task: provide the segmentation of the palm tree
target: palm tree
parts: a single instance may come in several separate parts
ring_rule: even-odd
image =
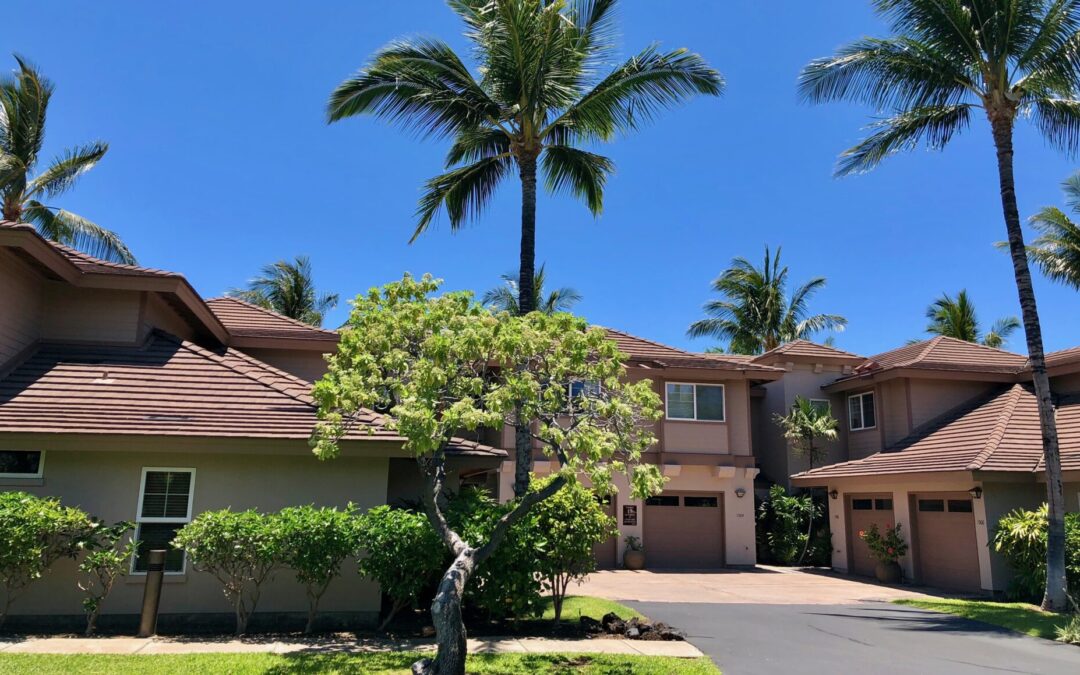
[[[871,0],[878,14],[890,25],[893,35],[884,39],[865,38],[840,49],[834,56],[812,61],[800,74],[799,91],[806,100],[817,103],[844,100],[866,103],[891,115],[872,124],[871,135],[840,155],[838,175],[870,171],[889,155],[924,144],[938,150],[969,126],[978,110],[986,117],[996,151],[1000,196],[1039,408],[1047,477],[1049,524],[1045,609],[1065,609],[1067,604],[1064,553],[1064,509],[1058,438],[1036,303],[1017,205],[1014,175],[1013,130],[1018,119],[1031,119],[1048,143],[1071,154],[1080,149],[1080,0]]]
[[[522,193],[520,260],[518,283],[520,312],[533,311],[537,169],[541,168],[549,192],[567,192],[584,201],[595,217],[602,211],[605,182],[615,167],[609,158],[584,150],[581,146],[611,140],[616,132],[632,131],[661,111],[699,94],[720,95],[724,79],[699,56],[681,49],[663,53],[652,45],[599,78],[612,57],[615,0],[447,0],[450,7],[464,21],[478,64],[479,80],[446,43],[432,39],[401,39],[378,51],[366,67],[337,87],[327,105],[330,122],[369,113],[424,135],[454,139],[446,160],[447,172],[428,180],[419,204],[413,240],[426,230],[440,211],[446,211],[452,231],[481,215],[501,181],[518,172]]]
[[[1030,219],[1031,224],[1040,234],[1028,248],[1028,255],[1048,278],[1080,290],[1080,227],[1062,211],[1055,207],[1046,207]],[[1073,212],[1080,212],[1080,174],[1076,174],[1068,179],[1063,185],[1068,205]]]
[[[321,326],[325,313],[337,306],[339,294],[317,293],[314,282],[310,260],[307,256],[297,256],[293,262],[281,260],[263,267],[260,276],[250,281],[247,289],[232,289],[228,295],[276,312],[285,316],[313,326]]]
[[[994,348],[1001,348],[1011,334],[1021,327],[1019,319],[1015,317],[1003,317],[994,322],[989,332],[982,334],[975,308],[966,291],[963,289],[954,297],[944,294],[927,308],[926,315],[930,322],[926,329],[929,334],[945,336]]]
[[[534,275],[533,291],[534,295],[533,305],[537,310],[546,314],[569,311],[583,298],[578,291],[570,287],[561,287],[553,290],[545,296],[545,266],[542,264]],[[485,292],[482,298],[482,304],[496,311],[504,311],[514,314],[519,314],[517,275],[504,273],[501,277],[504,283]]]
[[[86,252],[96,257],[130,264],[136,262],[133,255],[117,234],[71,212],[45,204],[40,200],[59,196],[74,186],[80,176],[91,169],[106,153],[108,145],[99,141],[66,150],[51,162],[43,172],[33,175],[44,141],[46,114],[54,86],[22,58],[14,56],[19,68],[13,75],[0,79],[0,203],[3,220],[30,223],[46,238]]]
[[[833,314],[809,314],[808,306],[810,298],[827,284],[824,277],[816,277],[798,287],[789,297],[787,291],[789,268],[781,265],[781,247],[772,255],[766,245],[763,265],[760,269],[741,256],[732,260],[731,265],[713,283],[713,290],[723,295],[722,299],[710,301],[703,306],[708,317],[692,323],[687,334],[692,337],[711,337],[729,340],[728,352],[736,354],[759,354],[796,339],[805,339],[822,330],[843,330],[847,323],[846,318]]]

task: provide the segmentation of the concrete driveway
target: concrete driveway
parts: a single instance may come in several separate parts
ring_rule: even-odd
[[[962,674],[973,673],[1080,673],[1080,648],[1028,637],[950,615],[891,604],[890,599],[923,595],[916,591],[889,588],[834,574],[760,570],[750,572],[674,573],[613,571],[599,573],[572,593],[598,595],[622,601],[655,620],[664,621],[686,632],[688,640],[712,658],[726,675],[789,675],[793,673],[873,673],[877,674],[936,673]]]

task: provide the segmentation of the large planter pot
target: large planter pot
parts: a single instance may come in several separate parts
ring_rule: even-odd
[[[623,559],[624,567],[630,570],[640,570],[644,568],[645,564],[645,555],[643,550],[637,550],[627,549],[624,553]]]
[[[878,562],[875,568],[875,575],[878,581],[883,583],[894,584],[899,583],[902,577],[902,569],[897,562]]]

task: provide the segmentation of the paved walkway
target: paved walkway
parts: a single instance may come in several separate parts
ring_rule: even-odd
[[[397,640],[314,638],[309,640],[283,641],[255,637],[240,639],[188,639],[161,637],[144,639],[128,637],[79,638],[46,637],[37,638],[0,640],[0,654],[180,654],[203,653],[339,653],[393,651],[432,651],[435,647],[433,640]],[[553,652],[660,656],[695,658],[704,655],[698,648],[687,642],[636,641],[612,639],[578,639],[508,638],[469,639],[469,653],[548,653]]]

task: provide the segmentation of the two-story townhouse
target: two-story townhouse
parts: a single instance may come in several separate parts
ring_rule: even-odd
[[[369,507],[417,494],[416,469],[396,436],[375,412],[343,442],[341,458],[324,463],[313,458],[307,440],[316,420],[309,382],[324,369],[322,354],[334,350],[337,336],[233,300],[204,301],[180,274],[104,262],[44,240],[29,226],[0,222],[0,488],[57,497],[106,521],[134,520],[141,548],[130,575],[114,590],[104,610],[109,616],[138,614],[145,578],[146,550],[163,545],[198,512],[220,508],[272,510],[302,504]],[[194,570],[180,550],[167,556],[162,621],[228,616],[229,608],[215,579]],[[32,584],[13,606],[12,624],[69,616],[77,620],[82,608],[72,561],[60,561],[46,578]],[[373,620],[381,604],[378,587],[346,568],[324,603],[327,615],[345,621]],[[275,616],[302,616],[307,603],[303,589],[286,573],[279,573],[262,594],[259,610]],[[497,467],[505,452],[462,439],[454,445],[451,478]]]
[[[876,523],[879,527],[899,523],[910,548],[901,563],[907,577],[931,586],[968,591],[1000,592],[1006,589],[1010,576],[1005,562],[990,546],[995,525],[1002,515],[1016,508],[1032,508],[1045,501],[1045,477],[1037,409],[1025,356],[944,337],[938,337],[867,358],[849,372],[820,388],[841,423],[840,462],[792,475],[793,485],[825,488],[829,496],[829,521],[833,537],[833,568],[870,576],[875,564],[859,533]],[[1067,509],[1080,509],[1080,348],[1048,355],[1050,382],[1055,393]]]

